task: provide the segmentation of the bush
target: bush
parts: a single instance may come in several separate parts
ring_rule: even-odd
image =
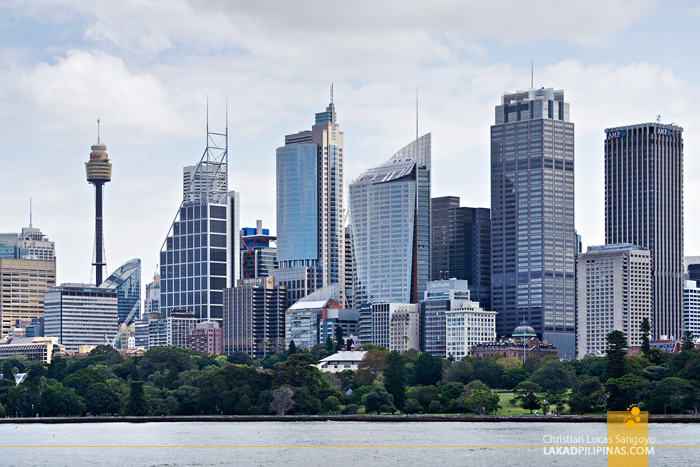
[[[358,411],[358,406],[353,404],[351,404],[347,406],[341,411],[342,416],[343,415],[352,415],[357,413]]]
[[[433,414],[436,413],[441,413],[442,411],[442,405],[437,401],[432,401],[429,406],[428,411],[428,412]]]
[[[403,411],[404,413],[411,414],[417,413],[423,411],[423,408],[417,400],[412,398],[408,398],[404,406]]]
[[[333,396],[329,396],[324,400],[323,405],[323,410],[326,412],[333,412],[337,411],[340,405],[340,403],[337,397]]]

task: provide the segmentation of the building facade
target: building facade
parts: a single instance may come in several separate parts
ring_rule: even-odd
[[[364,172],[349,186],[350,219],[354,270],[353,301],[356,308],[367,302],[417,303],[424,292],[431,273],[430,204],[431,135],[426,134],[399,151],[386,162]]]
[[[152,282],[146,285],[145,297],[143,307],[143,317],[157,314],[162,316],[160,308],[160,274],[155,274]]]
[[[197,324],[196,328],[189,331],[189,343],[188,348],[193,351],[202,353],[219,354],[223,352],[222,337],[222,330],[218,322],[212,321],[206,321]]]
[[[700,287],[698,287],[696,281],[688,280],[684,280],[683,309],[683,319],[684,331],[690,331],[693,335],[694,340],[697,342],[700,338]]]
[[[56,285],[56,261],[49,261],[7,258],[0,258],[0,337],[6,336],[13,323],[18,320],[29,320],[42,317],[44,313],[44,296],[45,292]]]
[[[680,336],[683,329],[683,264],[684,254],[683,221],[683,129],[673,124],[645,123],[605,129],[605,244],[629,243],[649,248],[651,263],[652,335],[654,339],[663,339],[667,336]]]
[[[118,296],[116,291],[83,284],[63,284],[52,288],[45,293],[44,304],[44,332],[46,337],[58,337],[58,343],[64,346],[67,351],[77,352],[79,346],[106,345],[116,336],[118,329]]]
[[[277,248],[271,244],[276,242],[276,237],[270,236],[269,229],[262,229],[262,221],[258,220],[256,228],[242,228],[241,233],[241,278],[248,279],[270,276],[271,272],[278,268],[277,256]]]
[[[331,102],[325,112],[317,113],[311,130],[285,136],[285,145],[276,150],[277,250],[279,266],[282,270],[291,270],[280,275],[303,275],[305,282],[303,292],[307,294],[325,286],[344,282],[344,261],[345,247],[343,193],[343,135],[336,120],[336,114],[331,91]],[[289,286],[290,298],[302,291]],[[344,304],[344,290],[340,290],[340,302]]]
[[[287,347],[293,340],[297,347],[309,350],[315,345],[325,342],[334,324],[342,325],[340,321],[346,322],[350,320],[353,316],[346,316],[341,304],[337,299],[339,284],[333,284],[317,291],[292,305],[285,313],[285,334]],[[332,310],[336,310],[332,314],[335,319],[328,321]],[[330,334],[333,339],[334,334]]]
[[[477,302],[464,302],[445,312],[446,318],[446,350],[448,357],[452,356],[458,360],[473,354],[472,349],[478,344],[496,340],[496,312],[482,310]]]
[[[628,346],[641,346],[640,326],[643,319],[651,317],[651,262],[649,249],[628,244],[589,247],[587,252],[578,255],[578,356],[604,354],[607,349],[606,335],[613,330],[621,331],[626,335]]]
[[[468,281],[472,299],[478,302],[485,309],[491,309],[491,223],[490,208],[480,208],[460,207],[459,197],[450,196],[431,199],[432,219],[431,224],[432,280],[455,278]]]
[[[239,280],[237,287],[226,289],[224,293],[223,349],[227,355],[237,351],[248,353],[252,358],[263,358],[269,354],[273,354],[284,347],[284,336],[285,330],[284,314],[287,303],[287,291],[285,287],[278,285],[273,277],[256,278]]]
[[[436,357],[444,358],[448,356],[446,350],[446,312],[453,308],[460,308],[464,303],[471,302],[468,281],[455,279],[431,281],[427,283],[427,289],[421,302],[421,351]]]
[[[407,352],[410,348],[419,351],[420,347],[421,323],[419,306],[415,303],[395,311],[391,316],[389,330],[389,351]]]
[[[12,337],[8,338],[0,339],[0,360],[11,358],[18,355],[25,355],[29,361],[35,361],[50,365],[53,355],[66,356],[66,352],[64,347],[58,343],[57,337]]]
[[[500,105],[496,107],[496,122],[491,128],[491,187],[492,309],[497,312],[497,334],[506,336],[521,321],[528,321],[542,340],[546,340],[558,347],[560,355],[573,355],[575,348],[575,291],[574,168],[574,125],[569,118],[569,104],[564,101],[564,92],[543,88],[504,94]]]
[[[141,316],[140,304],[141,292],[141,263],[140,259],[133,259],[126,262],[110,275],[99,287],[109,289],[117,292],[118,300],[118,316],[120,322],[125,322],[131,313],[131,322]]]
[[[189,342],[190,331],[196,328],[196,327],[199,322],[192,311],[183,309],[174,309],[165,320],[167,332],[167,345],[188,348]]]

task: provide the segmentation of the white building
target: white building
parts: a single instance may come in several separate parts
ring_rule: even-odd
[[[361,362],[367,352],[365,351],[351,351],[343,350],[321,360],[317,366],[322,372],[328,372],[332,373],[341,372],[347,370],[356,371],[360,362]]]
[[[607,348],[606,335],[614,330],[619,330],[626,334],[628,346],[641,346],[641,337],[639,330],[643,318],[651,319],[651,281],[650,254],[648,249],[630,244],[618,244],[590,247],[578,257],[578,355],[580,359],[587,354],[596,355],[603,354]]]
[[[391,332],[392,316],[397,312],[405,313],[410,312],[418,313],[418,304],[396,303],[373,303],[371,306],[371,321],[372,335],[371,344],[380,345],[388,349],[391,349]],[[405,334],[402,334],[401,339]]]
[[[155,313],[160,313],[160,275],[155,274],[152,282],[146,285],[145,297],[143,311],[144,316],[149,315]]]
[[[416,304],[402,306],[392,314],[390,318],[390,335],[389,350],[392,351],[404,352],[410,349],[420,350],[420,317],[419,306]]]
[[[492,341],[496,338],[495,321],[496,312],[482,310],[477,302],[467,301],[461,301],[452,309],[445,311],[446,321],[446,351],[448,356],[453,355],[457,360],[472,354],[472,348],[480,343]]]
[[[684,283],[684,291],[683,302],[684,306],[683,313],[683,319],[684,325],[683,330],[692,332],[696,343],[700,338],[700,288],[698,288],[696,281],[685,280]]]

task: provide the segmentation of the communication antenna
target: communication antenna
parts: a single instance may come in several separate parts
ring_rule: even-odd
[[[419,134],[418,119],[418,87],[416,87],[416,142],[418,139]],[[417,147],[416,150],[417,152]]]
[[[531,89],[534,88],[534,61],[531,61]]]
[[[661,123],[661,115],[657,115],[657,123]]]
[[[29,227],[31,230],[32,226],[32,200],[30,197],[30,220]]]
[[[100,119],[98,116],[97,123],[97,131],[98,135],[97,144],[100,145]]]
[[[333,104],[333,83],[331,83],[330,90],[330,103]]]

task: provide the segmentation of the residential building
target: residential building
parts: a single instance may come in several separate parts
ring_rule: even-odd
[[[574,168],[574,126],[569,117],[569,104],[564,101],[564,91],[551,88],[542,88],[503,94],[500,105],[496,106],[495,124],[491,128],[491,187],[492,309],[497,312],[497,334],[506,335],[522,321],[530,323],[541,340],[546,340],[557,347],[560,357],[575,354],[575,291]]]
[[[152,282],[146,285],[145,297],[143,307],[143,316],[157,314],[162,315],[160,308],[160,275],[156,273]]]
[[[284,347],[284,314],[287,303],[287,291],[285,287],[279,285],[273,277],[261,277],[257,278],[239,280],[237,287],[224,290],[223,350],[227,355],[237,351],[246,352],[254,358],[263,358],[268,354],[273,354]]]
[[[228,190],[228,134],[207,133],[207,148],[197,166],[185,167],[183,175],[183,198],[174,221],[169,230],[160,253],[160,311],[168,318],[174,309],[190,310],[198,321],[209,320],[223,321],[223,290],[234,286],[240,275],[240,230],[239,221],[240,199],[239,193]]]
[[[407,352],[410,349],[420,351],[420,337],[421,325],[419,306],[416,304],[411,304],[396,311],[390,316],[389,335],[389,351]]]
[[[386,162],[363,172],[349,187],[350,220],[354,269],[353,302],[356,309],[366,302],[417,303],[425,290],[431,272],[430,207],[431,134],[426,134],[399,151]]]
[[[270,236],[269,229],[262,229],[262,221],[258,220],[256,228],[243,228],[241,231],[241,275],[243,279],[248,279],[269,276],[271,272],[278,267],[277,256],[277,249],[270,243],[276,243],[276,237]]]
[[[451,279],[447,280],[430,281],[424,294],[424,298],[420,305],[421,309],[421,351],[436,357],[447,358],[446,346],[446,312],[453,308],[460,308],[464,303],[471,302],[468,281],[464,280]]]
[[[338,373],[346,370],[357,371],[359,363],[361,362],[367,351],[352,351],[342,350],[330,356],[320,360],[317,366],[323,373]]]
[[[448,357],[452,356],[459,360],[466,356],[473,355],[472,350],[477,344],[496,340],[496,312],[482,310],[477,302],[465,301],[445,312],[446,318],[446,350]]]
[[[641,346],[641,336],[639,330],[642,320],[651,318],[651,264],[650,251],[646,248],[628,244],[618,244],[588,247],[587,252],[578,255],[578,270],[579,274],[578,289],[578,356],[605,354],[607,347],[606,335],[614,330],[622,331],[626,335],[628,346]]]
[[[399,332],[403,330],[408,332],[410,327],[411,335],[408,337],[413,339],[413,332],[417,326],[419,334],[420,332],[420,317],[418,313],[419,308],[417,304],[398,303],[372,303],[371,310],[372,344],[380,345],[388,349],[392,349],[392,324],[394,315],[398,313],[402,315],[413,314],[407,317],[403,317],[411,322],[404,324],[397,322],[395,332]],[[417,335],[418,341],[412,339],[411,344],[416,346],[417,349],[420,345],[420,334]],[[418,324],[415,323],[414,319],[418,319]],[[406,334],[404,333],[401,338]]]
[[[141,281],[141,263],[140,259],[133,259],[126,262],[110,275],[99,287],[117,292],[118,300],[118,317],[120,322],[125,322],[131,313],[130,322],[140,317]]]
[[[293,340],[296,347],[310,350],[314,345],[325,342],[329,329],[333,324],[325,324],[330,310],[343,310],[342,306],[338,300],[339,294],[339,284],[336,283],[321,289],[296,302],[284,313],[285,331],[285,342],[288,347]],[[335,315],[343,321],[347,321],[348,317],[338,311]]]
[[[651,264],[651,317],[652,335],[654,339],[663,339],[667,336],[679,336],[683,329],[683,262],[684,258],[683,217],[683,128],[676,125],[656,122],[624,126],[605,129],[605,244],[629,243],[649,248]]]
[[[167,345],[188,348],[189,342],[190,330],[195,329],[199,321],[197,319],[192,311],[183,309],[173,309],[168,317],[165,318],[167,329]]]
[[[346,307],[349,308],[354,308],[353,280],[354,269],[353,266],[352,243],[351,238],[350,227],[346,227],[345,232],[345,282],[344,280]]]
[[[325,286],[344,282],[344,259],[345,247],[343,195],[343,135],[337,122],[331,87],[331,101],[325,112],[317,113],[312,129],[285,136],[285,145],[276,150],[277,252],[280,271],[276,277],[280,283],[288,287],[290,300],[294,300]],[[292,274],[305,281],[302,287],[296,288],[282,277]],[[344,290],[340,289],[339,302],[344,305]]]
[[[23,355],[27,357],[29,361],[35,361],[50,365],[53,355],[66,356],[66,350],[58,341],[57,337],[9,337],[0,339],[0,360],[11,358],[17,355]]]
[[[684,280],[683,311],[683,321],[684,325],[683,330],[691,332],[696,342],[700,339],[700,287],[698,287],[696,281],[688,280]]]
[[[480,303],[484,309],[491,309],[491,222],[490,209],[482,208],[460,207],[460,197],[449,196],[431,199],[432,267],[432,280],[455,278],[468,281],[472,299]]]
[[[196,328],[189,330],[189,343],[188,348],[193,351],[197,352],[213,354],[219,354],[223,352],[222,339],[222,330],[217,321],[206,321],[197,324]]]
[[[167,319],[154,319],[148,321],[148,349],[155,347],[158,347],[171,345],[169,342],[169,328]]]
[[[76,352],[79,346],[88,345],[106,345],[116,336],[118,329],[118,295],[116,291],[83,284],[64,284],[51,288],[45,293],[44,304],[44,333],[46,337],[58,337],[58,343],[64,346],[67,351]]]

